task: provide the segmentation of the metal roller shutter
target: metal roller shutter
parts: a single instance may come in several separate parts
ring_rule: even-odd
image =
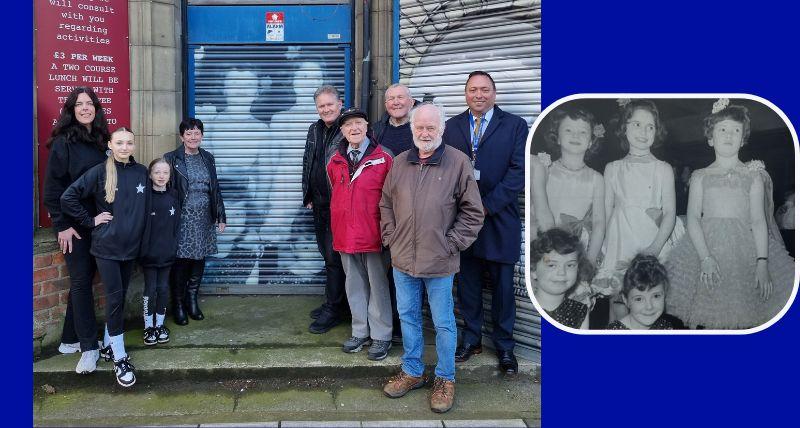
[[[415,98],[433,101],[442,104],[448,117],[461,113],[466,107],[464,97],[464,83],[469,72],[479,69],[490,73],[497,84],[497,103],[505,110],[523,117],[531,125],[541,110],[541,1],[506,1],[466,0],[454,1],[400,0],[399,71],[400,82],[409,86]],[[525,285],[524,243],[522,255],[515,269],[515,293],[517,297],[517,319],[515,327],[515,337],[522,354],[532,355],[541,349],[540,319],[528,297]],[[491,299],[488,291],[484,293],[484,304],[487,309]],[[486,317],[485,334],[491,333],[490,317]],[[524,195],[520,195],[520,206],[524,207]]]
[[[324,286],[323,261],[317,249],[311,212],[301,206],[302,159],[308,126],[318,119],[312,93],[323,83],[333,84],[344,93],[345,67],[345,52],[342,46],[309,46],[208,45],[193,46],[194,114],[205,123],[203,147],[214,154],[227,214],[228,230],[218,236],[219,254],[208,259],[203,284],[216,293],[290,293],[317,292]]]

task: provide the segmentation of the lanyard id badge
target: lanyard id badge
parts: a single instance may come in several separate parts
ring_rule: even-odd
[[[482,137],[483,131],[482,129],[485,121],[483,115],[477,117],[477,122],[470,113],[469,118],[470,125],[473,130],[471,134],[471,142],[472,154],[471,161],[473,168],[474,177],[476,181],[480,181],[480,170],[476,168],[478,146]]]

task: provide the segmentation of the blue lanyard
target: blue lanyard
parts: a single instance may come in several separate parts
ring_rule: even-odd
[[[478,148],[479,143],[482,137],[483,132],[486,123],[485,114],[481,115],[481,123],[476,136],[475,129],[475,122],[474,117],[470,112],[469,117],[473,154],[473,159]]]

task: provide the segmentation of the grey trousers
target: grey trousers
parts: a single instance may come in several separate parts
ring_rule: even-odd
[[[369,337],[375,340],[391,341],[392,327],[392,310],[385,258],[381,252],[352,254],[340,253],[345,274],[345,288],[352,316],[352,335],[361,338]]]

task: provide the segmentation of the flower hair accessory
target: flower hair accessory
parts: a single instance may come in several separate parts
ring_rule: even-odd
[[[619,106],[620,107],[624,107],[632,101],[628,98],[621,98],[616,100]]]
[[[540,163],[541,162],[545,167],[549,167],[552,163],[551,157],[548,153],[544,152],[539,152],[536,156]]]
[[[594,137],[597,138],[603,138],[605,134],[605,129],[603,125],[604,124],[598,123],[600,124],[595,125],[592,132]]]
[[[725,98],[720,98],[720,99],[716,101],[713,105],[712,110],[712,114],[715,114],[719,112],[728,107],[729,103],[730,103],[729,99]]]

